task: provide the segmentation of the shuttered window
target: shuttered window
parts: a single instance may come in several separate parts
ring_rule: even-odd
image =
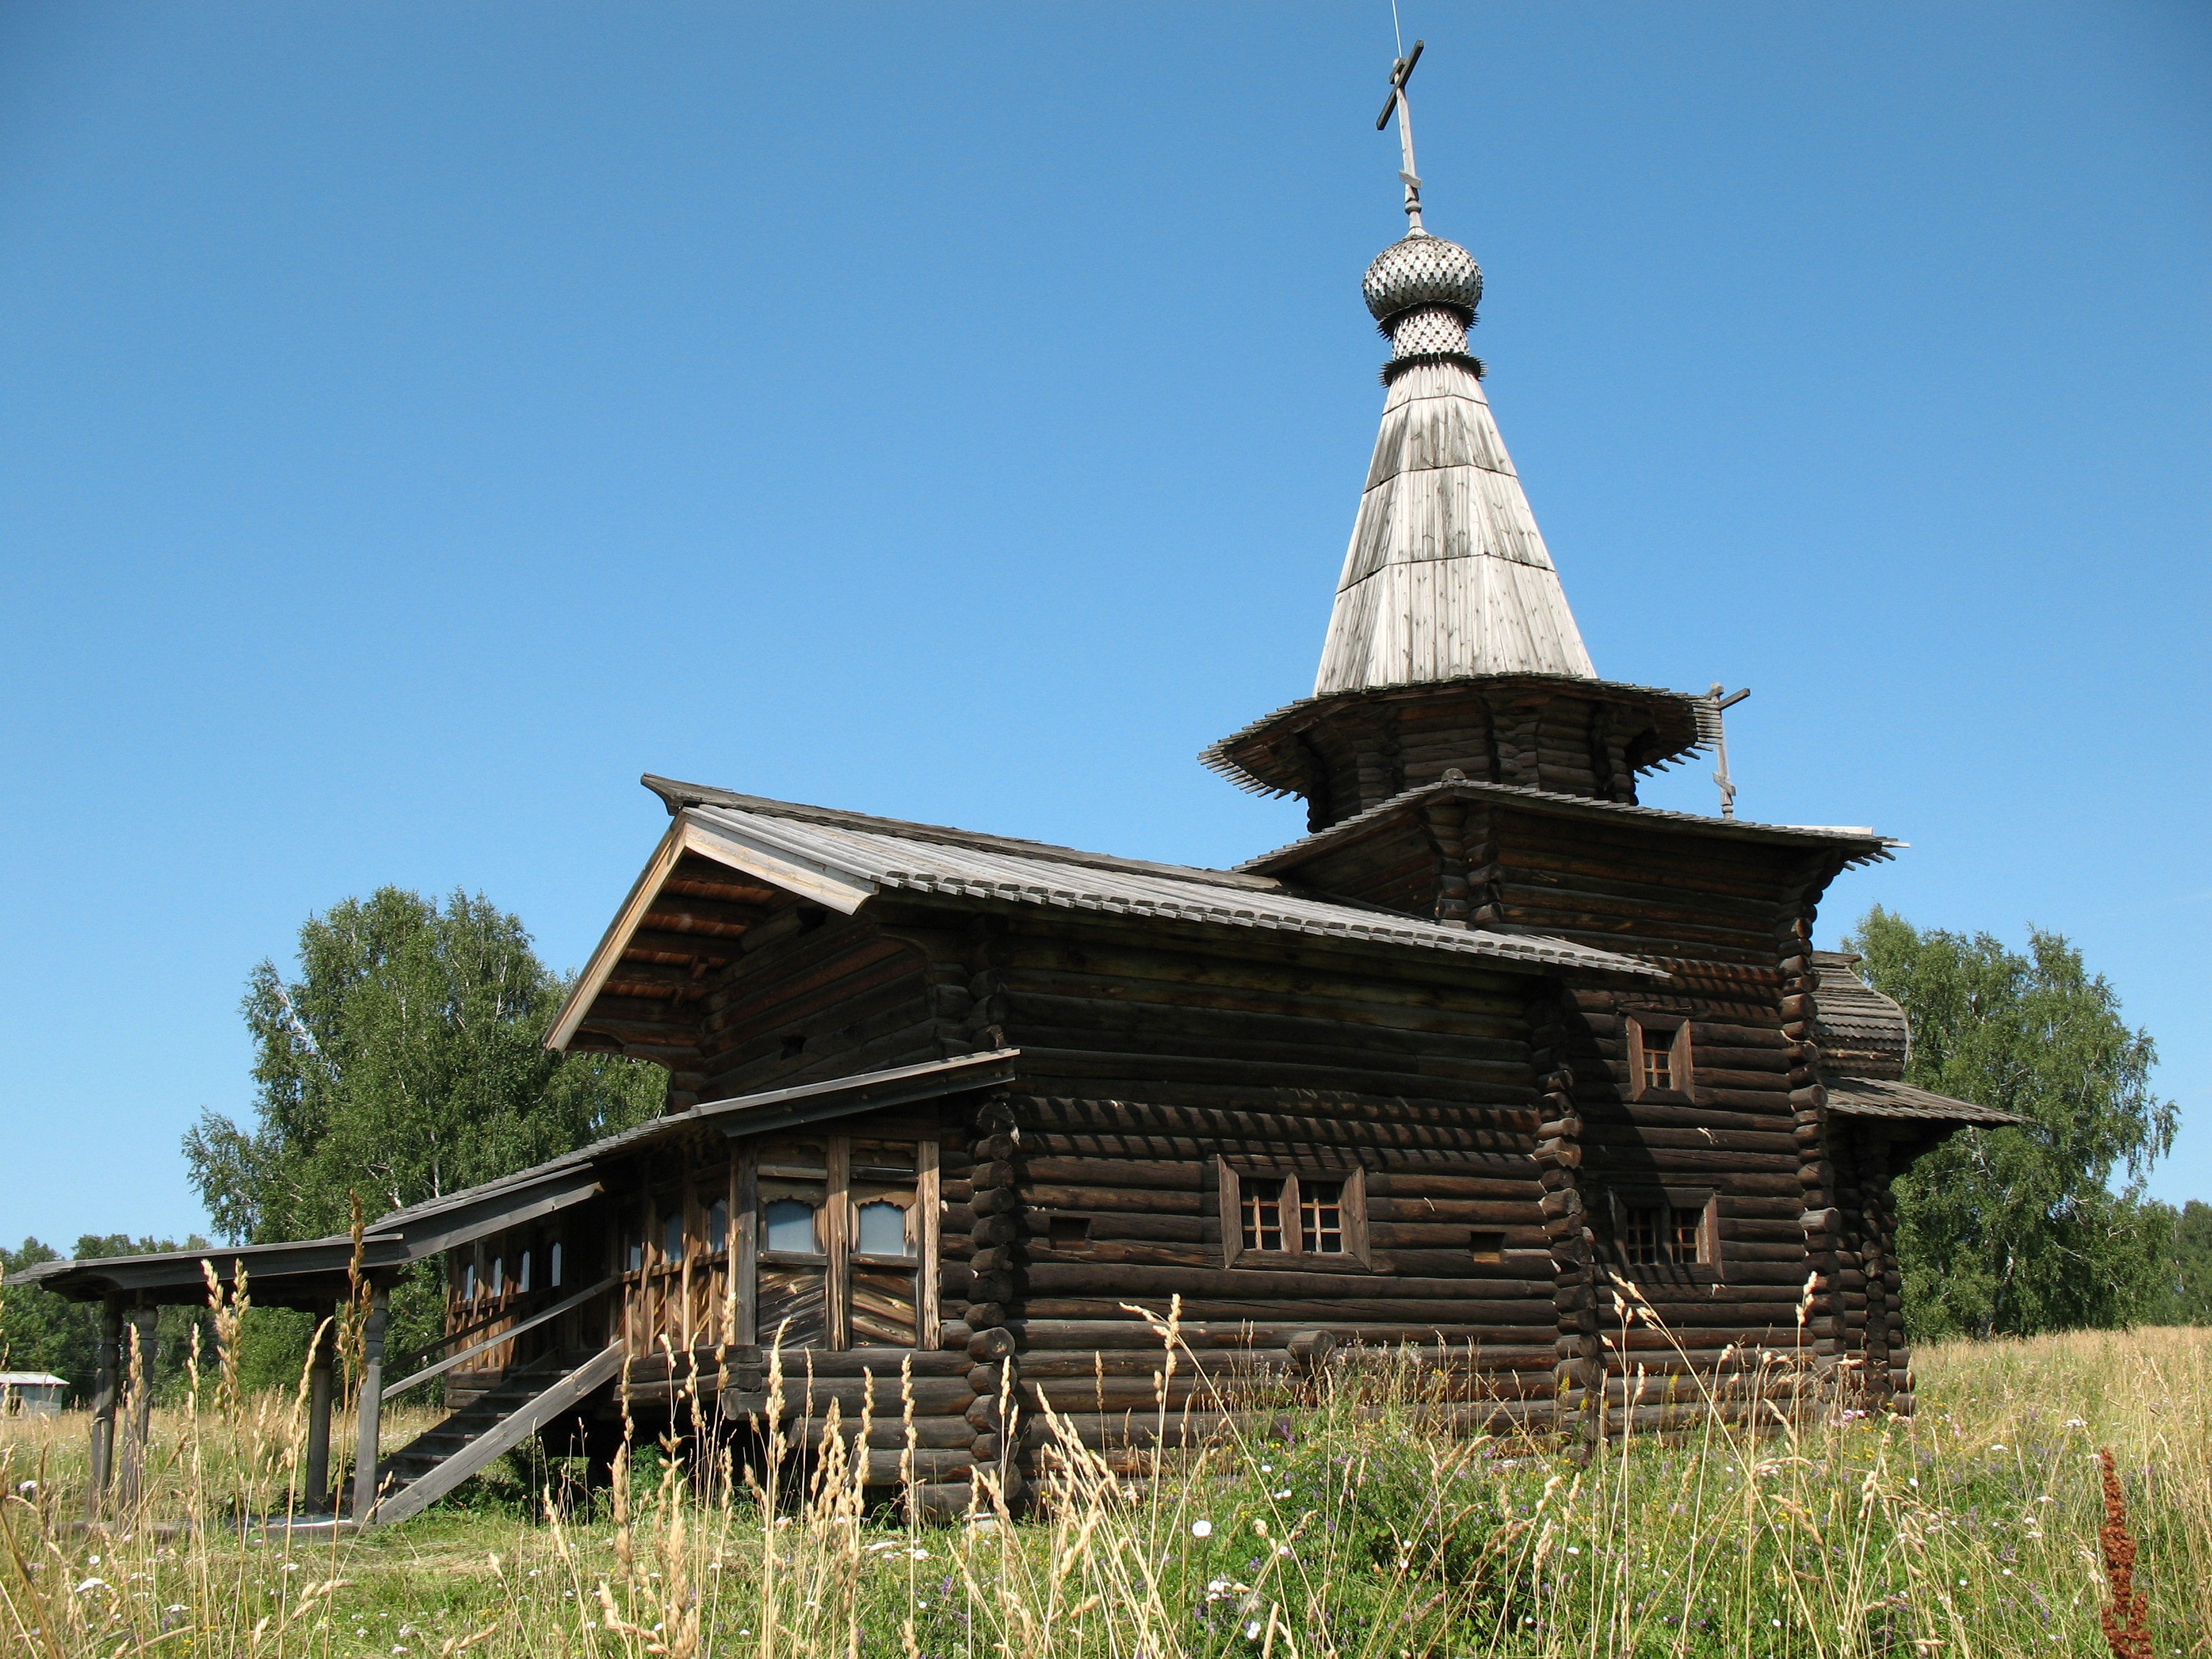
[[[934,1216],[937,1171],[935,1142],[836,1133],[769,1139],[740,1151],[740,1183],[750,1182],[757,1224],[750,1237],[739,1230],[740,1284],[750,1275],[752,1296],[739,1321],[758,1344],[791,1348],[914,1347],[934,1345]]]

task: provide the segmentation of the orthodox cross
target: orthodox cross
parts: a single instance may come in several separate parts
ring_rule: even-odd
[[[1405,185],[1405,210],[1409,221],[1409,233],[1423,233],[1419,193],[1420,181],[1417,174],[1406,86],[1423,52],[1425,42],[1418,39],[1411,53],[1395,60],[1389,78],[1392,90],[1376,123],[1378,132],[1387,127],[1394,111],[1397,116],[1401,147],[1402,165],[1400,175]]]
[[[1720,789],[1722,817],[1734,819],[1736,789],[1729,772],[1723,712],[1750,696],[1748,688],[1725,694],[1723,684],[1716,682],[1706,697],[1697,700],[1697,714],[1701,737],[1716,750],[1717,765],[1712,779]]]

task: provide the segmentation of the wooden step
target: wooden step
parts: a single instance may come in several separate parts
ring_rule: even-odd
[[[624,1354],[619,1340],[574,1366],[547,1365],[526,1376],[508,1379],[385,1460],[380,1471],[381,1490],[370,1519],[374,1525],[403,1520],[420,1511],[618,1375]]]

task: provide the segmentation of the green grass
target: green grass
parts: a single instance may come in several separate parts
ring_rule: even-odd
[[[1041,1517],[918,1526],[864,1506],[833,1451],[804,1490],[766,1495],[715,1476],[695,1492],[683,1465],[642,1448],[615,1503],[588,1516],[548,1515],[510,1468],[410,1523],[353,1538],[241,1540],[223,1515],[281,1506],[297,1456],[297,1401],[276,1396],[160,1416],[147,1504],[128,1526],[81,1530],[83,1419],[0,1426],[0,1462],[11,1492],[0,1577],[0,1651],[56,1656],[559,1654],[1180,1656],[1836,1656],[2103,1655],[2096,1447],[2112,1447],[2129,1495],[2159,1654],[2212,1654],[2212,1344],[2203,1331],[2147,1331],[1934,1348],[1921,1357],[1920,1414],[1911,1421],[1825,1413],[1751,1437],[1715,1421],[1684,1442],[1614,1441],[1585,1467],[1549,1448],[1453,1437],[1437,1427],[1439,1377],[1391,1356],[1352,1356],[1304,1404],[1264,1414],[1261,1438],[1224,1437],[1157,1471],[1130,1473],[1071,1450]]]

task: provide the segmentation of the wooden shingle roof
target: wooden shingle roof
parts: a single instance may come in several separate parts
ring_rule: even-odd
[[[1315,687],[1316,696],[1480,674],[1532,673],[1594,678],[1595,673],[1471,360],[1418,362],[1393,379],[1337,592]]]

